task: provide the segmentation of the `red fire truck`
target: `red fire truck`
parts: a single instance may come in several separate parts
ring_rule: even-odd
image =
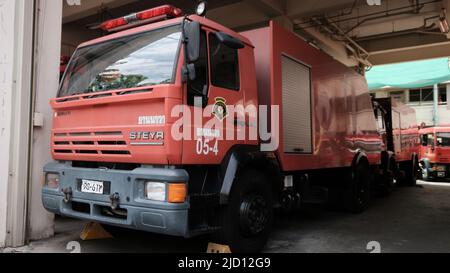
[[[383,170],[387,170],[387,174],[383,173],[381,179],[386,178],[384,185],[381,189],[383,194],[389,193],[395,180],[400,185],[415,186],[420,172],[419,158],[420,148],[419,127],[417,123],[416,113],[414,109],[392,98],[373,99],[375,113],[378,119],[379,131],[382,137],[384,145],[383,152],[389,154],[383,158]]]
[[[43,203],[46,209],[55,214],[97,222],[108,225],[170,235],[188,237],[204,234],[213,234],[216,242],[230,245],[232,251],[249,252],[262,250],[268,238],[276,209],[298,207],[303,201],[305,188],[317,186],[329,189],[330,195],[338,196],[348,210],[362,212],[369,204],[372,186],[387,181],[388,163],[395,155],[384,151],[367,85],[363,76],[335,60],[277,24],[240,34],[199,15],[183,16],[180,10],[171,6],[163,6],[103,23],[102,29],[118,32],[80,45],[72,57],[64,76],[57,97],[50,101],[54,112],[51,144],[54,161],[44,168]],[[253,110],[231,112],[232,108],[259,109],[256,119]],[[226,136],[245,132],[244,137],[237,140]],[[257,128],[256,137],[248,136]],[[208,123],[220,124],[209,128]]]
[[[450,127],[446,126],[440,126],[436,127],[421,128],[420,132],[421,138],[421,156],[420,163],[422,170],[422,175],[424,180],[442,180],[450,178]]]

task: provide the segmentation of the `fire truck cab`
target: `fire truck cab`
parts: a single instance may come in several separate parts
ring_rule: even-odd
[[[422,170],[422,175],[424,180],[442,180],[450,178],[450,127],[440,126],[436,127],[421,128],[420,132],[421,138],[421,157],[420,162]]]

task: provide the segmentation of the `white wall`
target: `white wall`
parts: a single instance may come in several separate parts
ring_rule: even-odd
[[[0,1],[0,18],[2,18],[2,23],[0,26],[0,37],[2,37],[0,45],[0,152],[0,238],[0,247],[5,245],[7,230],[7,206],[8,194],[9,172],[10,165],[9,164],[11,125],[11,112],[12,90],[13,68],[14,42],[14,25],[15,13],[13,12],[15,8],[15,0],[7,0],[5,1]]]
[[[430,126],[433,125],[433,105],[429,105],[425,106],[411,106],[416,110],[418,122],[419,125],[423,123],[423,122]],[[440,106],[439,107],[439,125],[450,125],[450,109],[446,106],[448,105],[442,105]]]
[[[0,25],[0,35],[1,39],[0,48],[0,247],[7,246],[21,246],[29,239],[38,239],[53,236],[53,215],[44,210],[41,201],[41,181],[43,165],[51,161],[50,150],[51,110],[48,101],[57,93],[59,77],[59,62],[61,46],[62,1],[58,0],[0,0],[0,17],[3,21]],[[45,122],[43,127],[33,128],[32,123],[33,112],[43,113]],[[33,29],[34,3],[39,4],[35,41],[33,41]],[[34,63],[32,57],[33,50],[35,56]]]

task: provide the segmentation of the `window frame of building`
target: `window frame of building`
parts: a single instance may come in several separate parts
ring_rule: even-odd
[[[409,92],[408,100],[408,104],[413,105],[432,105],[434,101],[434,87],[425,87],[421,88],[415,89],[410,89]],[[447,105],[448,103],[447,92],[447,88],[445,84],[441,84],[438,86],[439,92],[439,105]]]

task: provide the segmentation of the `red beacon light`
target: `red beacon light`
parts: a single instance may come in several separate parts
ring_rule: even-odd
[[[127,16],[111,20],[101,24],[100,28],[104,30],[109,32],[118,31],[136,26],[154,22],[161,21],[167,19],[179,17],[183,14],[182,10],[173,6],[169,5],[166,5],[158,7],[136,13],[131,14]]]

